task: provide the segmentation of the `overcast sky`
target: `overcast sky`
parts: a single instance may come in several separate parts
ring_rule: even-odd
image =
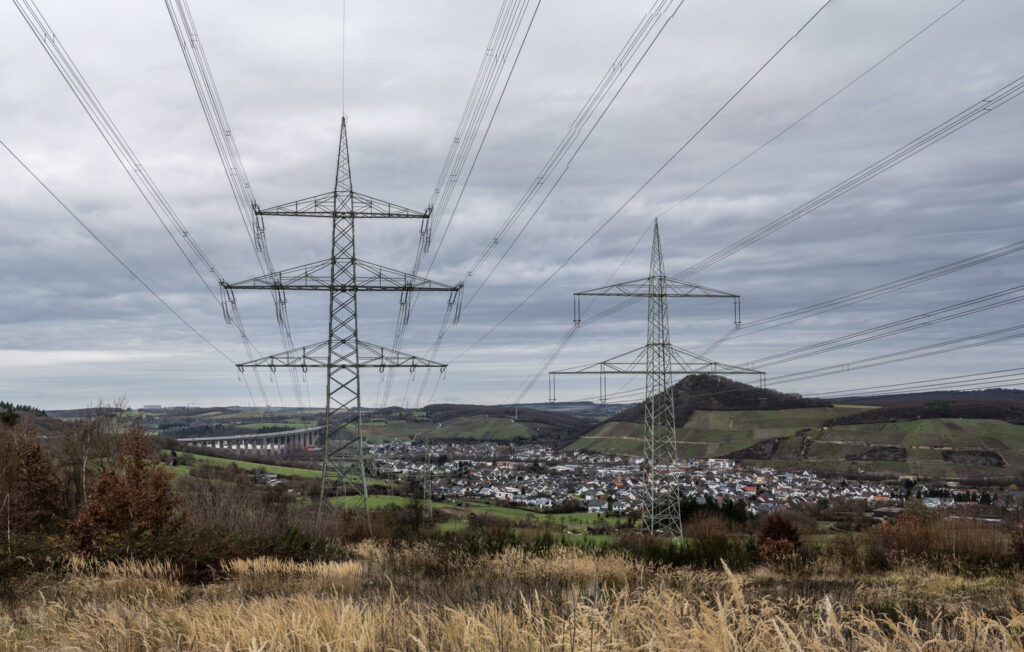
[[[673,18],[529,227],[444,341],[437,358],[454,361],[442,383],[423,392],[437,402],[496,403],[510,400],[572,324],[572,293],[620,280],[647,275],[651,220],[786,127],[956,3],[949,0],[832,2],[682,153],[538,294],[470,352],[465,350],[550,274],[603,222],[821,6],[821,0],[687,0]],[[4,151],[0,150],[0,398],[56,410],[124,397],[133,405],[246,404],[253,399],[232,365],[194,335],[137,283]],[[850,193],[688,280],[742,295],[744,320],[752,321],[864,289],[1024,239],[1024,102],[1021,97]],[[967,0],[931,29],[787,134],[660,219],[666,266],[672,275],[795,208],[1024,74],[1024,4],[1009,0]],[[499,2],[349,0],[346,15],[345,112],[348,116],[352,174],[356,190],[420,210],[428,205],[498,12]],[[163,3],[37,1],[42,12],[178,215],[226,279],[243,280],[259,273]],[[266,206],[330,190],[342,100],[341,2],[193,2],[193,14],[256,196]],[[162,297],[237,363],[247,359],[241,341],[125,174],[12,4],[0,4],[0,137]],[[460,280],[522,196],[648,8],[647,1],[544,0],[430,277],[446,283]],[[710,356],[734,365],[1020,285],[1020,253],[843,309],[725,343]],[[959,352],[780,385],[776,388],[808,394],[1020,366],[1022,342],[1011,340]],[[1012,305],[765,369],[773,377],[1021,324],[1021,305]],[[580,328],[551,368],[558,369],[612,357],[644,343],[646,309],[641,304]],[[282,268],[328,257],[330,226],[322,219],[266,218],[274,265]],[[675,300],[670,307],[673,343],[697,351],[732,327],[732,307],[726,303]],[[358,225],[358,256],[394,268],[412,267],[418,222],[364,222]],[[291,293],[287,300],[296,345],[326,338],[327,297],[321,293]],[[263,355],[282,350],[270,298],[260,293],[238,293],[249,334]],[[360,295],[362,339],[390,346],[397,312],[396,297]],[[443,298],[425,294],[417,305],[402,348],[426,356],[445,312]],[[400,372],[387,404],[414,400],[425,374]],[[290,377],[281,372],[265,380],[272,404],[295,404]],[[598,383],[586,380],[559,383],[559,400],[593,397]],[[383,403],[376,371],[364,374],[365,405]],[[324,376],[310,371],[301,392],[322,404]],[[468,299],[497,260],[493,255],[467,285]],[[544,377],[524,400],[547,399]],[[591,315],[616,301],[598,299]]]

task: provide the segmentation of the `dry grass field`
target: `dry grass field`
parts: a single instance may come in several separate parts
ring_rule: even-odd
[[[0,647],[5,649],[114,650],[645,650],[1024,650],[1024,578],[1018,573],[952,575],[910,566],[881,573],[854,573],[824,558],[797,571],[760,566],[743,573],[657,566],[616,553],[596,554],[561,547],[537,554],[513,548],[493,555],[469,556],[423,543],[407,545],[363,541],[350,548],[348,561],[298,562],[259,558],[229,562],[218,581],[197,585],[183,582],[169,563],[127,561],[101,563],[73,557],[64,567],[31,576],[21,599],[4,605],[0,619]]]

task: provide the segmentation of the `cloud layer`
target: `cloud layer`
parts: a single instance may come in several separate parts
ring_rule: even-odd
[[[376,371],[364,383],[369,404],[423,399],[486,403],[510,400],[572,324],[572,292],[646,274],[651,220],[785,128],[955,4],[945,1],[831,3],[678,158],[541,291],[477,346],[467,349],[550,275],[609,216],[821,5],[813,1],[720,3],[688,0],[679,10],[540,212],[447,337],[437,357],[455,361],[441,384],[401,371],[388,398],[378,392]],[[181,324],[132,279],[4,152],[0,152],[0,277],[5,288],[0,330],[0,399],[60,409],[125,395],[132,404],[243,404],[257,388]],[[1024,238],[1024,99],[1017,99],[870,182],[691,279],[742,295],[744,319],[754,320],[884,283]],[[804,122],[660,219],[667,269],[678,272],[796,207],[1023,74],[1019,37],[1024,5],[969,0]],[[416,208],[428,203],[497,13],[498,2],[348,2],[346,19],[345,110],[349,117],[353,180],[358,190]],[[168,18],[160,3],[40,3],[39,7],[184,223],[227,279],[245,279],[259,274]],[[342,20],[340,4],[193,3],[193,13],[257,198],[269,205],[329,190],[342,100]],[[0,46],[4,63],[0,137],[181,314],[238,362],[246,358],[239,338],[137,193],[12,5],[0,6]],[[460,280],[524,192],[645,11],[645,3],[577,0],[542,5],[466,192],[429,276],[448,283]],[[736,364],[866,328],[1019,284],[1020,253],[890,295],[722,345],[712,357]],[[784,391],[817,392],[1004,368],[1022,346],[1012,342],[781,386]],[[1020,324],[1020,307],[1014,305],[768,369],[770,377]],[[585,321],[552,368],[562,368],[610,357],[643,343],[646,312],[640,304],[599,321]],[[268,241],[278,268],[323,258],[330,253],[326,221],[268,217]],[[417,241],[416,222],[359,225],[358,256],[392,267],[411,268]],[[729,305],[679,301],[671,304],[673,342],[697,350],[732,327]],[[247,328],[263,355],[282,349],[269,296],[238,293]],[[291,294],[288,303],[296,344],[325,338],[327,297]],[[443,299],[425,295],[416,306],[403,349],[423,356],[430,350],[444,311]],[[360,331],[368,341],[390,344],[397,310],[395,297],[361,296]],[[272,403],[295,403],[291,378],[282,373],[263,378]],[[596,381],[560,382],[560,399],[594,396]],[[300,390],[313,405],[323,402],[323,375],[310,372]],[[498,258],[494,255],[466,285],[469,297]],[[547,398],[543,379],[525,400]],[[594,302],[590,316],[615,302]]]

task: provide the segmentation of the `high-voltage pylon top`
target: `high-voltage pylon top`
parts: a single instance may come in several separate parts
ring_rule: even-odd
[[[255,207],[257,215],[324,217],[332,219],[332,246],[330,258],[232,284],[224,284],[225,300],[234,302],[233,290],[243,289],[328,291],[330,298],[328,337],[326,341],[243,363],[238,367],[297,368],[323,367],[327,369],[326,422],[319,511],[323,510],[328,491],[339,484],[355,484],[362,508],[368,510],[366,472],[365,441],[362,431],[362,410],[360,392],[360,368],[427,367],[446,368],[443,364],[363,341],[358,334],[357,294],[369,291],[395,291],[399,292],[430,291],[449,293],[449,309],[454,304],[457,315],[461,285],[451,286],[357,259],[355,253],[355,218],[429,218],[430,211],[418,212],[355,192],[352,188],[346,125],[347,119],[342,117],[334,190],[267,209]]]
[[[647,343],[643,346],[618,356],[597,363],[551,372],[549,376],[549,398],[555,400],[555,376],[566,374],[596,374],[600,376],[601,398],[603,403],[607,395],[606,376],[610,374],[637,374],[646,376],[645,425],[643,468],[644,478],[644,527],[650,532],[664,531],[674,536],[682,536],[682,523],[678,497],[670,475],[678,461],[673,376],[692,374],[753,374],[763,376],[763,372],[748,368],[714,362],[670,344],[667,298],[717,298],[734,300],[735,320],[739,323],[739,296],[665,276],[658,223],[655,219],[649,277],[575,293],[574,321],[578,324],[581,318],[579,296],[608,296],[643,297],[648,299],[648,322]]]

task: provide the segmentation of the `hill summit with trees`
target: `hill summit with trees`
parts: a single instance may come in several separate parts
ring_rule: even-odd
[[[830,407],[831,401],[805,398],[797,394],[788,394],[769,389],[763,389],[718,375],[694,374],[685,377],[673,386],[676,424],[680,427],[688,421],[696,410],[779,410],[801,408]],[[644,423],[646,400],[629,407],[604,422]]]

